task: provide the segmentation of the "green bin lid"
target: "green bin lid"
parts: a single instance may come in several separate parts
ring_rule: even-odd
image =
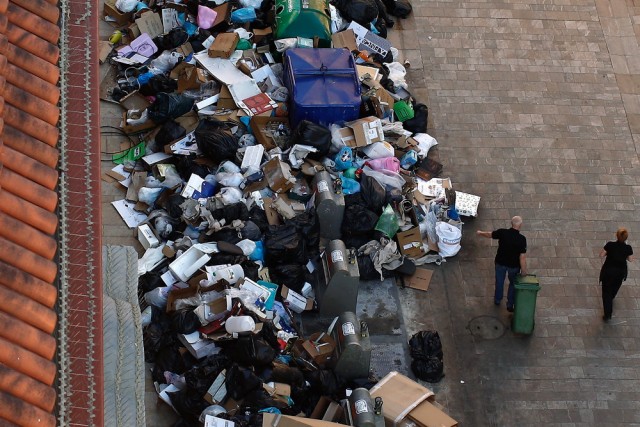
[[[540,288],[539,283],[538,277],[534,275],[530,275],[520,276],[520,275],[516,277],[516,281],[515,285],[517,289],[533,290],[537,290]]]

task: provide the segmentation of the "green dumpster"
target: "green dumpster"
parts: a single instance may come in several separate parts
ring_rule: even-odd
[[[275,5],[275,26],[274,33],[275,39],[294,38],[298,37],[312,39],[315,37],[319,38],[318,47],[327,48],[331,46],[331,31],[330,26],[331,22],[329,4],[328,0],[276,0]],[[332,64],[324,64],[329,67]]]
[[[540,289],[539,282],[535,275],[517,275],[515,285],[515,292],[514,313],[512,321],[512,329],[514,333],[527,334],[532,334],[535,323],[535,311],[537,294]]]

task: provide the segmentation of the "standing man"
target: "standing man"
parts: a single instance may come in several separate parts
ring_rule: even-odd
[[[478,230],[477,235],[498,240],[498,247],[495,259],[495,285],[494,304],[499,305],[503,297],[503,290],[505,278],[507,275],[509,279],[509,284],[507,296],[507,309],[510,313],[514,311],[514,288],[516,275],[519,273],[526,275],[526,256],[527,244],[526,239],[519,231],[522,225],[523,219],[519,216],[514,216],[511,220],[511,229],[499,229],[492,231],[484,231]]]

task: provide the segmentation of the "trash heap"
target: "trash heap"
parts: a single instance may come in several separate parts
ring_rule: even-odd
[[[386,39],[387,29],[412,12],[408,0],[307,0],[175,1],[105,0],[104,18],[116,28],[109,40],[101,42],[101,61],[112,65],[101,85],[101,99],[123,106],[122,127],[104,132],[125,136],[130,144],[112,157],[117,166],[103,177],[127,189],[125,197],[112,203],[130,228],[135,228],[145,252],[139,261],[139,292],[144,321],[145,359],[154,364],[153,375],[160,396],[180,414],[184,425],[261,425],[268,412],[293,416],[288,422],[304,417],[349,424],[375,424],[385,412],[369,389],[379,382],[369,374],[371,350],[366,324],[355,316],[359,281],[411,276],[422,263],[440,263],[460,250],[463,216],[476,216],[480,197],[454,190],[450,179],[440,177],[444,166],[437,161],[436,140],[427,133],[427,107],[413,98],[405,81],[407,62],[398,62],[399,53]],[[300,328],[302,320],[318,328],[310,335]]]

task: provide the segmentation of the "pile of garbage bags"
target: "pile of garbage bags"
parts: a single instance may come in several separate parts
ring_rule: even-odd
[[[272,0],[149,2],[130,0],[105,1],[104,18],[115,26],[107,48],[101,51],[101,60],[111,65],[111,76],[101,83],[109,101],[120,103],[124,110],[120,129],[107,131],[129,140],[129,147],[113,155],[114,169],[105,177],[127,190],[123,199],[112,203],[130,228],[135,228],[145,252],[139,261],[139,295],[145,321],[145,360],[154,364],[153,377],[161,397],[180,414],[185,425],[201,425],[209,415],[243,425],[260,425],[262,412],[310,415],[321,396],[343,399],[345,387],[372,387],[374,378],[345,378],[333,372],[328,329],[308,338],[297,329],[296,317],[318,312],[317,292],[327,262],[342,262],[342,254],[324,253],[330,242],[340,240],[355,255],[347,261],[358,266],[359,280],[376,280],[413,274],[417,265],[442,262],[460,251],[462,216],[476,216],[480,197],[454,190],[450,178],[440,178],[444,166],[437,160],[436,140],[427,133],[428,108],[413,97],[405,79],[407,70],[397,50],[386,40],[387,30],[412,12],[409,0],[294,1]]]

